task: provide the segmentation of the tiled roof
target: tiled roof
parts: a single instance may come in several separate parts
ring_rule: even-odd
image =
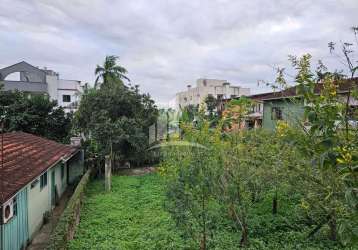
[[[262,100],[277,99],[289,97],[297,96],[297,86],[293,86],[283,90],[275,92],[273,92],[262,94],[256,95],[260,98],[255,98],[255,94],[252,99],[258,99]],[[358,86],[358,78],[354,78],[351,80],[344,80],[339,83],[338,88],[338,93],[343,93],[349,91],[350,89],[355,88]],[[319,83],[315,85],[314,91],[317,95],[318,94],[322,91],[323,87],[323,83]]]
[[[78,148],[68,145],[61,144],[54,141],[26,133],[22,132],[11,132],[3,134],[3,146],[2,143],[2,137],[0,133],[0,204],[6,201],[22,188],[33,180],[43,172],[52,166],[62,158],[67,158],[77,152]]]

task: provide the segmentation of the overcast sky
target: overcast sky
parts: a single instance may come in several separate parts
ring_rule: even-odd
[[[287,54],[300,55],[307,52],[313,55],[314,60],[321,59],[333,68],[342,66],[328,52],[327,45],[328,41],[354,41],[349,28],[358,24],[358,0],[301,0],[297,1],[221,0],[165,0],[125,0],[121,1],[101,0],[63,0],[59,1],[47,0],[0,0],[0,68],[24,60],[36,66],[51,68],[60,73],[61,78],[93,83],[95,66],[102,63],[105,55],[119,55],[121,65],[126,67],[133,82],[140,85],[142,90],[150,93],[158,102],[167,102],[173,98],[176,92],[185,89],[187,84],[194,84],[196,79],[201,77],[225,79],[233,84],[252,88],[252,94],[268,90],[256,84],[258,80],[272,81],[275,77],[274,66],[287,67]]]

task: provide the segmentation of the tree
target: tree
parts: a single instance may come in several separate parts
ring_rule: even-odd
[[[344,243],[357,241],[358,237],[353,228],[357,225],[351,224],[357,217],[358,196],[356,190],[358,184],[356,166],[358,162],[357,145],[357,128],[350,124],[348,116],[351,108],[349,104],[350,97],[357,85],[354,81],[354,67],[349,66],[350,74],[349,78],[342,79],[342,75],[337,78],[337,74],[320,70],[316,71],[320,73],[316,76],[311,70],[310,55],[306,54],[300,58],[291,57],[292,64],[297,71],[296,80],[298,84],[298,94],[302,95],[305,103],[304,112],[306,124],[300,136],[291,137],[290,141],[295,143],[306,159],[306,163],[297,166],[293,169],[295,174],[293,181],[296,185],[300,184],[304,188],[302,206],[310,218],[315,221],[316,226],[309,235],[312,236],[327,224],[330,229],[330,239]],[[348,86],[348,93],[344,98],[338,94],[342,86]],[[320,92],[315,91],[320,85]],[[344,56],[346,50],[343,45]]]
[[[56,101],[51,101],[47,95],[31,95],[17,91],[0,91],[0,116],[4,116],[5,131],[21,131],[45,137],[63,143],[68,143],[71,133],[71,128],[72,114],[66,114],[62,107],[58,107]]]
[[[116,56],[110,55],[112,56],[106,56],[105,59],[104,63],[102,66],[98,65],[97,66],[95,70],[96,79],[95,84],[96,87],[102,84],[107,84],[111,78],[112,79],[116,80],[116,82],[121,83],[123,79],[130,81],[130,79],[126,76],[127,72],[127,70],[123,67],[117,64],[118,57]],[[101,84],[99,83],[100,79],[102,79],[102,83]]]
[[[114,79],[110,78],[105,85],[102,85],[100,89],[90,89],[82,97],[78,112],[76,113],[74,125],[77,131],[83,133],[92,143],[96,144],[96,147],[89,147],[96,150],[98,155],[103,158],[107,154],[113,152],[115,158],[121,161],[126,160],[139,164],[146,161],[148,141],[148,130],[149,126],[155,123],[158,112],[154,102],[148,94],[140,94],[138,86],[128,87],[122,84],[120,79]]]
[[[227,103],[226,106],[225,110],[222,115],[222,117],[224,121],[224,128],[227,130],[239,130],[245,121],[247,115],[251,109],[253,105],[253,101],[250,99],[244,96],[243,96],[238,99],[234,99]]]

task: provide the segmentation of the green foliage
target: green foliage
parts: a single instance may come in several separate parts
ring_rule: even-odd
[[[298,93],[302,95],[305,101],[305,115],[306,125],[303,129],[305,134],[301,137],[296,136],[290,137],[290,141],[296,143],[300,151],[305,155],[307,163],[299,166],[295,169],[295,183],[305,188],[302,202],[308,216],[316,221],[317,226],[310,235],[314,234],[327,224],[330,229],[329,235],[332,240],[338,240],[343,244],[351,244],[358,241],[358,235],[356,231],[358,227],[357,223],[350,223],[358,218],[357,209],[358,195],[351,191],[358,186],[358,173],[355,167],[358,163],[357,144],[357,128],[351,126],[348,115],[350,111],[349,101],[351,93],[356,86],[352,83],[351,79],[344,79],[328,72],[320,71],[320,75],[316,76],[311,70],[310,55],[305,55],[301,58],[291,57],[292,64],[298,71],[296,79],[298,84]],[[345,95],[339,95],[341,86],[352,84]],[[322,90],[317,94],[317,87]]]
[[[199,111],[197,106],[192,105],[188,105],[182,109],[182,114],[180,118],[180,122],[184,123],[193,122],[197,116]]]
[[[244,96],[243,96],[238,99],[233,99],[228,102],[225,106],[225,110],[222,115],[223,123],[224,121],[224,126],[229,129],[231,129],[236,125],[240,126],[240,124],[246,117],[251,110],[254,104],[254,102],[250,99]]]
[[[71,129],[72,114],[65,114],[63,108],[57,106],[56,101],[50,101],[47,95],[31,95],[17,91],[0,91],[0,116],[4,116],[5,131],[21,131],[45,137],[59,142],[68,143],[70,135]]]
[[[77,219],[80,215],[80,210],[83,199],[84,192],[88,184],[91,172],[89,169],[83,177],[82,177],[75,190],[70,200],[68,201],[67,206],[60,218],[54,230],[51,234],[49,244],[47,248],[48,250],[59,249],[66,249],[67,247],[69,237],[73,234],[76,228]]]
[[[111,56],[106,56],[105,59],[103,66],[97,65],[96,69],[95,70],[95,74],[97,77],[95,83],[95,87],[96,87],[103,84],[107,84],[112,79],[116,79],[122,83],[122,79],[124,79],[128,81],[130,81],[128,77],[126,76],[127,72],[127,70],[123,67],[117,64],[118,57],[113,55]],[[99,83],[100,79],[102,79],[102,83]]]
[[[151,249],[155,250],[160,249],[193,249],[181,237],[168,213],[163,210],[164,195],[163,195],[165,187],[161,178],[157,175],[152,175],[142,176],[113,176],[112,190],[110,194],[103,192],[102,182],[96,181],[90,184],[86,192],[86,199],[81,214],[81,221],[74,240],[69,242],[68,249]]]
[[[89,89],[82,97],[79,109],[75,117],[75,128],[89,138],[91,143],[96,144],[86,149],[96,150],[94,152],[103,158],[105,154],[109,154],[112,150],[119,160],[129,160],[138,164],[145,161],[148,154],[146,150],[148,143],[148,129],[156,120],[158,112],[154,102],[148,94],[140,94],[138,86],[130,87],[125,86],[118,80],[112,79],[98,89]],[[141,154],[142,158],[138,157]]]

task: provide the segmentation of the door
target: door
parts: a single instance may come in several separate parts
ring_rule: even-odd
[[[55,171],[54,169],[51,173],[51,205],[54,207],[56,203],[56,190],[55,175]]]

